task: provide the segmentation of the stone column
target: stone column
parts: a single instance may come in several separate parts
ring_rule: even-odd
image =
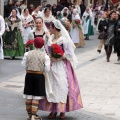
[[[0,0],[0,15],[2,15],[3,17],[4,13],[4,0]]]

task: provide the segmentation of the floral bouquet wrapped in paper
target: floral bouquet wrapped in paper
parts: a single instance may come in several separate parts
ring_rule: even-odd
[[[74,20],[74,21],[73,25],[78,26],[79,29],[83,29],[81,27],[81,21],[78,19]]]
[[[64,53],[60,46],[56,44],[52,44],[51,47],[51,57],[58,59],[59,58],[63,57]]]
[[[34,40],[28,40],[26,44],[27,45],[25,45],[28,50],[29,52],[29,50],[33,50],[34,49],[34,45],[32,44],[34,44]]]
[[[80,24],[80,20],[78,19],[76,19],[75,22],[76,24]]]

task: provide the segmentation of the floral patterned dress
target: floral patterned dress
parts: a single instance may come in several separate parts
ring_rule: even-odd
[[[16,19],[14,19],[11,17],[7,19],[6,22],[7,26],[6,26],[8,29],[9,30],[5,32],[3,36],[3,40],[4,54],[6,56],[14,57],[19,56],[23,56],[24,54],[24,46],[22,36],[20,30],[22,30],[22,25],[21,21],[17,16]]]

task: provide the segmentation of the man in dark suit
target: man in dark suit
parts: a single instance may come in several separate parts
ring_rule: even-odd
[[[83,1],[81,1],[80,5],[81,13],[81,17],[82,17],[84,12],[85,12],[86,7],[83,3]]]
[[[10,15],[13,5],[13,1],[12,0],[8,0],[8,4],[4,6],[4,18],[8,18]]]
[[[59,1],[57,4],[56,11],[62,11],[63,7],[60,3]]]

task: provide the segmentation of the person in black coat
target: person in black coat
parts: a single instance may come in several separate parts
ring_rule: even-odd
[[[98,25],[98,28],[99,34],[103,32],[107,33],[108,24],[107,21],[107,12],[104,12],[102,17]],[[104,39],[97,38],[101,41],[99,43],[97,52],[101,53],[102,46],[104,45]]]
[[[115,38],[114,50],[114,51],[112,52],[117,53],[117,47],[116,44],[117,46],[116,40]],[[118,21],[120,14],[117,10],[115,18],[116,20],[117,21]]]
[[[57,8],[56,4],[53,4],[52,9],[52,15],[56,17],[57,15]]]
[[[118,60],[119,62],[120,60],[120,14],[119,17],[115,30],[116,30],[116,49]]]
[[[57,4],[56,12],[57,11],[62,11],[63,7],[60,3],[59,1]]]
[[[115,18],[116,14],[116,11],[111,11],[109,14],[108,21],[107,19],[108,24],[107,33],[107,38],[104,43],[104,47],[106,54],[106,58],[107,62],[110,62],[110,58],[112,51],[113,45],[115,45],[116,40],[115,42],[116,30],[115,32],[116,24],[117,22]]]
[[[4,6],[4,18],[8,18],[10,15],[11,11],[13,7],[13,1],[12,0],[8,0],[8,4]]]
[[[82,17],[84,12],[85,12],[86,7],[83,3],[83,2],[82,0],[80,5],[81,13],[81,17]]]

